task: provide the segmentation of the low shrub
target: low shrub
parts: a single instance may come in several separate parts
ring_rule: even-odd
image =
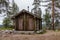
[[[41,30],[36,32],[38,33],[36,34],[42,34],[46,33],[46,30]]]
[[[21,34],[26,34],[22,32]]]

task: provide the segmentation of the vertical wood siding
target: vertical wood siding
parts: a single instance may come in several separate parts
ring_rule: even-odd
[[[33,18],[31,16],[28,21],[29,26],[28,29],[30,30],[34,30],[34,25]]]
[[[19,30],[21,30],[22,32],[23,28],[23,18],[20,18],[19,21]]]
[[[39,19],[34,18],[32,15],[28,14],[23,13],[25,14],[19,15],[16,19],[15,17],[16,25],[15,26],[16,30],[25,31],[29,31],[38,30],[42,27],[40,27],[40,23],[41,23]],[[36,23],[35,24],[35,22],[36,22]]]

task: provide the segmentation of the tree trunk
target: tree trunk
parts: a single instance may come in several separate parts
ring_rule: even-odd
[[[52,0],[52,25],[54,31],[54,0]]]

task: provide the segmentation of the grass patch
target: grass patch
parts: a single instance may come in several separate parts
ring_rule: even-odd
[[[57,30],[53,30],[56,32],[60,32],[60,29],[55,29]]]
[[[10,28],[6,27],[8,28],[2,27],[0,27],[0,30],[13,30],[13,28]]]

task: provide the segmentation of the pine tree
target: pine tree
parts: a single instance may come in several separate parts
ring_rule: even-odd
[[[7,26],[6,27],[12,24],[12,22],[11,17],[19,12],[19,9],[17,5],[14,1],[15,0],[12,0],[12,6],[6,6],[6,13],[7,11],[6,15],[7,15],[3,21],[3,25]],[[7,9],[7,7],[8,7],[8,8]]]
[[[49,5],[47,9],[48,10],[51,12],[52,12],[52,19],[53,17],[52,21],[53,19],[52,23],[54,24],[54,20],[58,20],[59,22],[60,17],[60,13],[58,9],[60,9],[60,2],[59,4],[60,1],[58,0],[51,0],[48,5]],[[49,10],[53,9],[52,10],[52,11]],[[53,2],[54,2],[54,3],[53,4]],[[53,28],[54,30],[54,27]]]
[[[11,8],[9,12],[8,10],[9,16],[10,17],[17,14],[19,12],[19,8],[15,2],[13,1],[15,0],[12,0],[12,7],[9,8]]]
[[[51,25],[51,14],[48,13],[46,9],[46,13],[47,14],[43,15],[43,19],[46,25],[46,27],[51,27],[50,23]]]
[[[8,11],[9,5],[9,0],[0,0],[0,13],[7,11]],[[3,9],[4,6],[5,9]]]

